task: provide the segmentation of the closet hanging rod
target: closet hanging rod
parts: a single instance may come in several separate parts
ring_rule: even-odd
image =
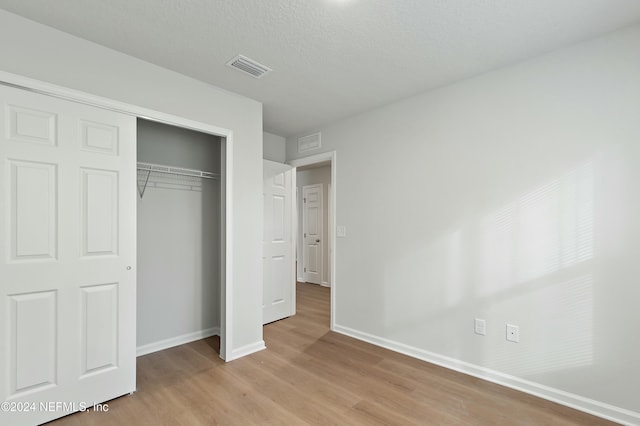
[[[137,164],[137,170],[150,172],[154,172],[178,175],[196,177],[211,179],[217,179],[220,175],[216,173],[204,171],[170,166],[149,163],[139,162]]]

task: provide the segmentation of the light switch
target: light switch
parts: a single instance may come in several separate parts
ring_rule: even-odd
[[[337,237],[342,238],[346,237],[347,235],[347,233],[346,226],[342,225],[338,225],[337,228]]]

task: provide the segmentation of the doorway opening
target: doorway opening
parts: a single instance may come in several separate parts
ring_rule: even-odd
[[[216,135],[138,118],[137,123],[137,261],[137,356],[217,335],[214,347],[219,347],[219,337],[221,333],[221,314],[222,216],[225,202],[221,195],[222,145],[225,139]]]
[[[336,229],[335,225],[336,211],[335,195],[336,187],[336,153],[334,151],[294,160],[288,163],[295,168],[296,204],[296,282],[301,283],[309,283],[329,287],[331,291],[331,302],[330,329],[334,330],[335,320],[335,304],[337,289],[335,278],[335,241]]]

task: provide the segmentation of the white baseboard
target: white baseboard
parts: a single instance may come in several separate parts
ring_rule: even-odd
[[[305,282],[303,277],[297,277],[297,282],[301,282],[303,283]]]
[[[320,285],[325,287],[329,287],[330,289],[331,285],[327,282],[324,282],[324,280]]]
[[[198,340],[210,337],[214,335],[220,335],[220,328],[218,327],[211,328],[174,337],[137,347],[135,355],[140,356],[166,349]]]
[[[239,348],[232,350],[230,355],[224,360],[228,362],[251,354],[262,350],[266,349],[265,342],[262,340],[257,342],[243,346]]]
[[[339,325],[335,325],[334,331],[357,339],[437,365],[511,388],[609,420],[625,425],[640,425],[640,413],[632,411],[539,384],[483,367],[393,341]]]

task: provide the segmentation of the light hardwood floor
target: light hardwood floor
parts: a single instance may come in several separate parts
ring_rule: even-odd
[[[218,338],[210,338],[148,355],[138,358],[138,390],[135,394],[109,401],[109,412],[88,412],[75,414],[51,423],[57,425],[241,425],[262,424],[285,425],[375,425],[379,424],[396,425],[604,425],[612,423],[563,406],[402,355],[329,331],[329,289],[311,284],[298,284],[298,312],[296,316],[264,326],[266,350],[226,364],[218,356]]]

